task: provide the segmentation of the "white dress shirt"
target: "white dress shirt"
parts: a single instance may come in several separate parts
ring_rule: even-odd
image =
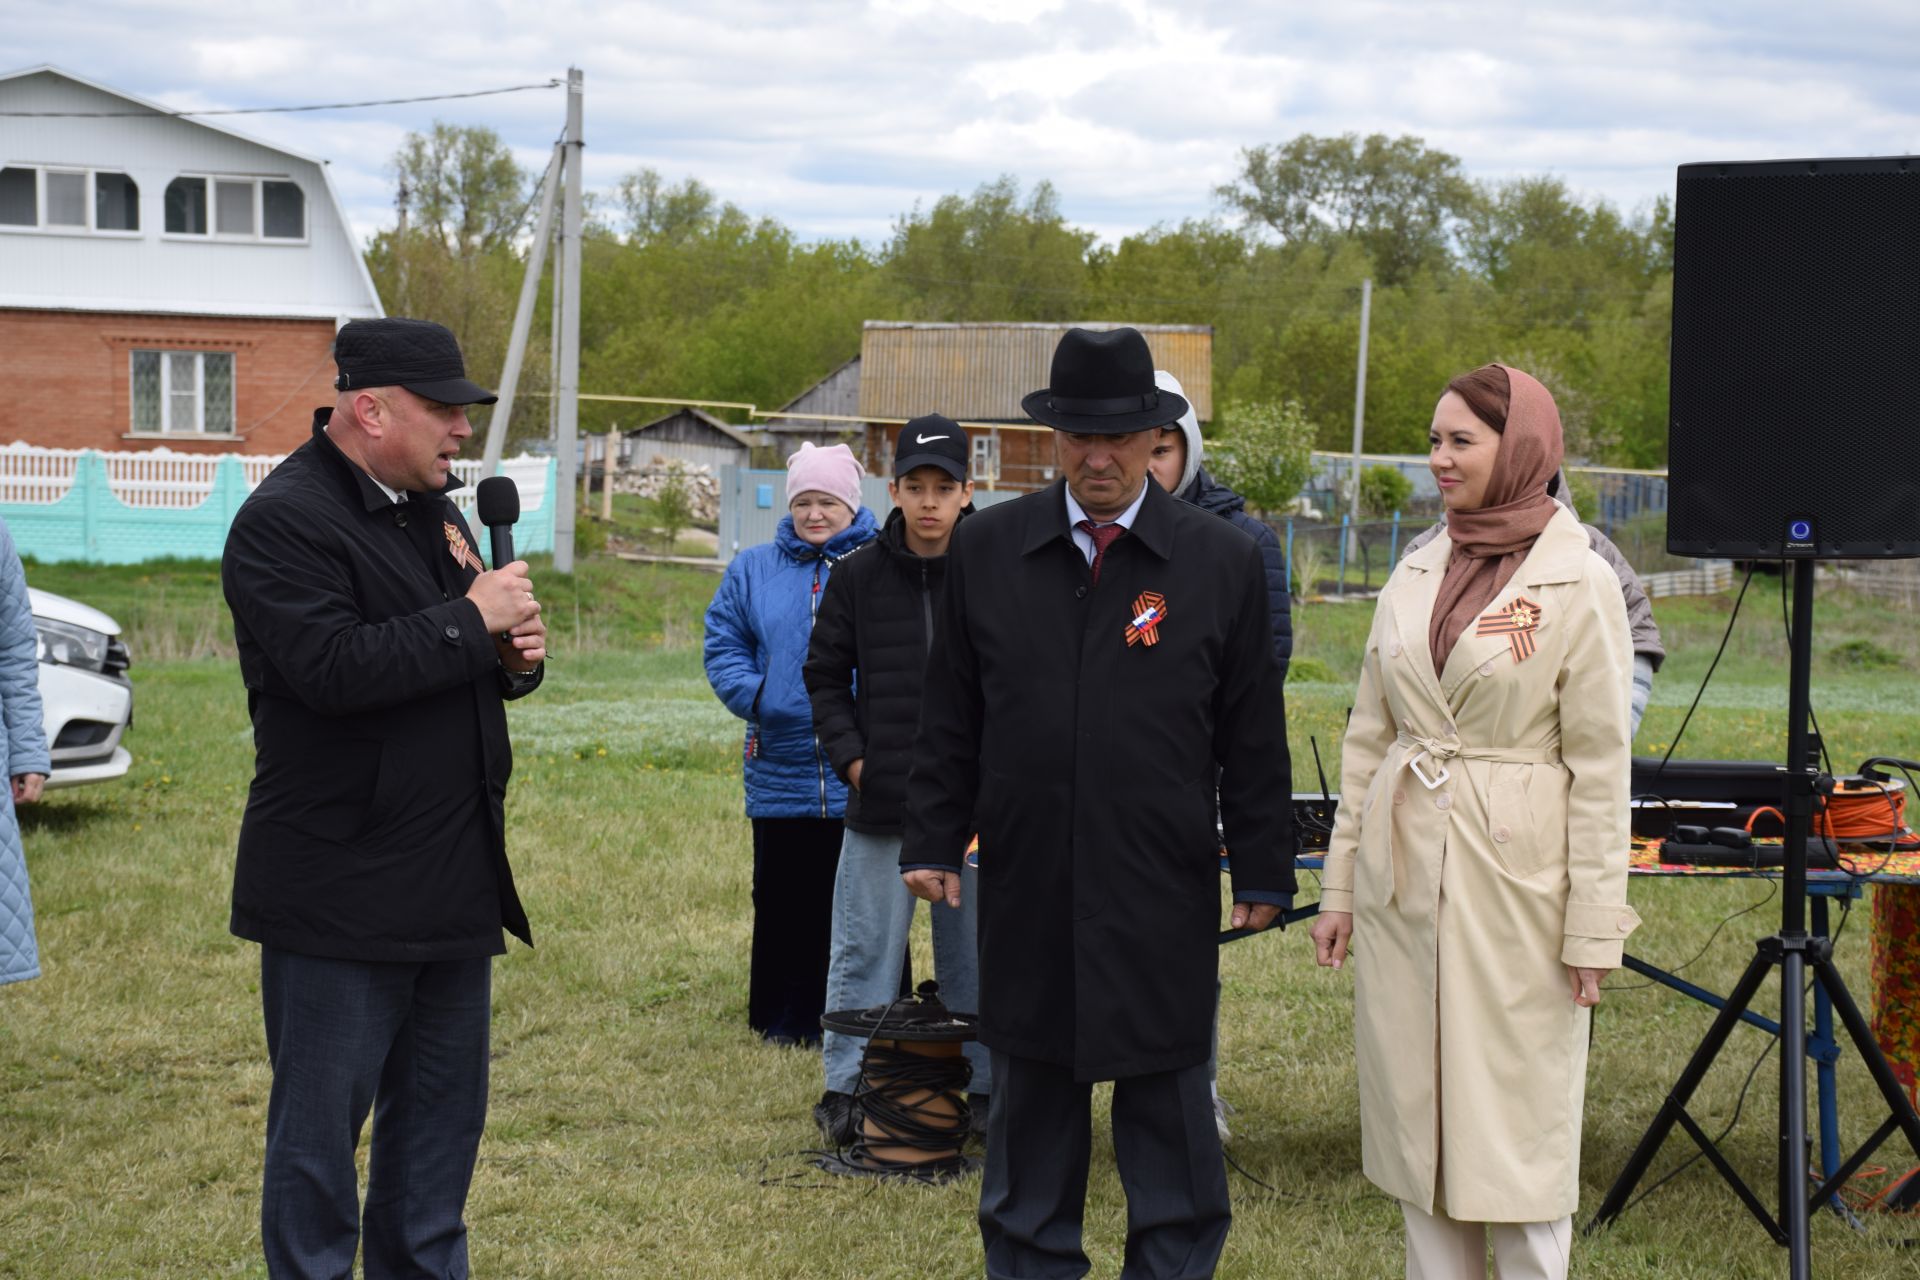
[[[1094,555],[1094,543],[1090,533],[1079,527],[1080,521],[1091,519],[1074,497],[1069,487],[1063,487],[1068,520],[1072,530],[1073,541],[1091,566]],[[1095,525],[1117,524],[1129,529],[1144,501],[1147,484],[1153,482],[1150,475],[1142,485],[1140,492],[1129,506],[1111,522],[1094,521]]]

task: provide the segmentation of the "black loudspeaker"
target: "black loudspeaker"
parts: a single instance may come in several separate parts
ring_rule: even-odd
[[[1683,165],[1678,169],[1670,401],[1668,547],[1674,554],[1720,558],[1887,558],[1920,556],[1920,157]]]

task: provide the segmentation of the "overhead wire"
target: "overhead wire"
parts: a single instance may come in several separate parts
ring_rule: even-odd
[[[60,111],[0,110],[0,118],[191,118],[196,117],[295,113],[410,104],[482,97],[563,87],[566,81],[553,77],[544,83],[509,86],[491,89],[371,100],[294,105],[237,108],[175,109],[150,108],[128,111]]]

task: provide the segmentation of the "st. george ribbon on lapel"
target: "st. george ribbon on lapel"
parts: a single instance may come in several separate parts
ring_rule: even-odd
[[[1141,643],[1149,647],[1159,642],[1158,627],[1167,615],[1165,598],[1160,594],[1155,592],[1142,592],[1134,602],[1135,615],[1125,629],[1125,640],[1128,648]]]
[[[1541,606],[1522,596],[1517,596],[1505,607],[1489,612],[1477,620],[1476,636],[1488,636],[1505,634],[1509,637],[1511,654],[1516,662],[1524,661],[1536,651],[1534,633],[1539,626],[1542,614]]]
[[[486,573],[485,567],[480,561],[476,553],[472,551],[459,529],[450,522],[443,522],[443,530],[449,546],[449,551],[456,563],[470,567],[477,573]]]

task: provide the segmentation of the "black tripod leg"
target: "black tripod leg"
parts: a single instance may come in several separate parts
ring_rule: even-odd
[[[1650,1125],[1586,1229],[1589,1234],[1616,1220],[1720,1051],[1773,965],[1772,959],[1764,949],[1750,962]]]
[[[1920,1118],[1872,1033],[1870,1026],[1853,999],[1841,975],[1829,957],[1821,956],[1814,959],[1815,974],[1887,1103],[1891,1117],[1906,1137],[1916,1157],[1920,1160]]]
[[[1810,1207],[1806,1192],[1809,1147],[1806,1102],[1806,952],[1797,945],[1789,945],[1783,954],[1781,983],[1782,1011],[1779,1187],[1780,1223],[1787,1236],[1790,1280],[1807,1280],[1810,1276]]]

